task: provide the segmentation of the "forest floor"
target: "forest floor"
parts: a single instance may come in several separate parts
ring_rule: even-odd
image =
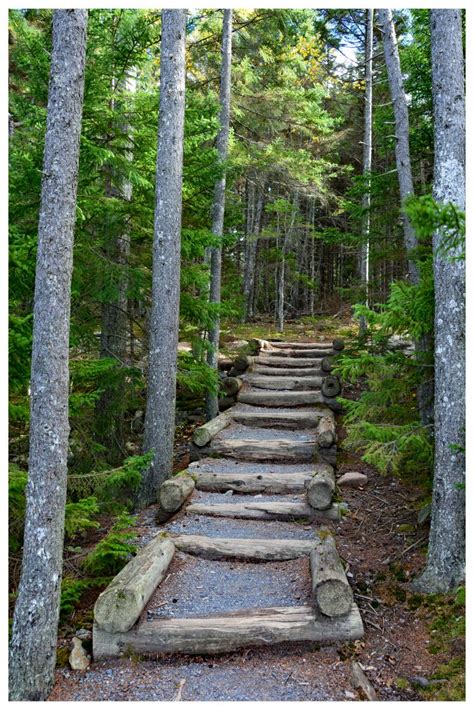
[[[57,669],[56,683],[49,700],[58,701],[106,701],[175,700],[178,693],[183,701],[252,700],[352,700],[365,699],[355,687],[352,675],[352,661],[358,661],[374,688],[378,699],[389,701],[463,699],[464,638],[463,633],[463,600],[455,596],[431,595],[426,598],[411,591],[410,582],[423,568],[428,528],[417,524],[417,513],[427,492],[406,481],[382,475],[362,461],[359,455],[340,449],[345,430],[339,425],[338,475],[348,471],[362,471],[369,477],[365,488],[344,488],[344,498],[350,509],[342,521],[333,525],[339,552],[348,565],[348,573],[365,627],[365,637],[358,641],[318,647],[313,641],[247,649],[218,656],[162,655],[149,660],[134,654],[124,659],[93,662],[87,672],[73,671],[66,665]],[[142,545],[157,532],[153,505],[139,516],[137,531]],[[194,587],[187,589],[181,580],[172,592],[177,604],[186,609],[198,595]],[[74,629],[88,626],[87,616],[79,611],[75,625],[65,627],[59,645],[64,650],[69,648]],[[271,578],[262,578],[258,583],[267,594],[276,594]],[[215,518],[215,525],[225,525],[226,536],[232,537],[233,520]],[[179,532],[185,514],[181,511],[172,518],[172,529]],[[289,525],[281,522],[237,521],[256,526]],[[286,564],[288,581],[294,576],[298,561]],[[314,525],[304,524],[299,537],[311,536]],[[192,523],[184,532],[200,534],[201,530]],[[186,455],[180,456],[180,469],[187,465]],[[94,602],[92,595],[86,602],[90,610]],[[299,594],[307,594],[303,584]],[[199,576],[199,564],[194,572]]]

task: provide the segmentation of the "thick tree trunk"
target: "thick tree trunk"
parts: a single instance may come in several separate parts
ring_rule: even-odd
[[[217,139],[217,150],[220,163],[224,166],[228,155],[230,119],[231,60],[232,54],[232,10],[227,8],[224,12],[222,39],[222,57],[220,91],[220,129]],[[215,184],[212,232],[221,240],[223,233],[225,205],[225,193],[226,183],[225,166],[222,174]],[[214,304],[220,304],[221,292],[222,245],[211,248],[210,283],[210,302]],[[208,364],[217,370],[220,329],[220,317],[216,315],[213,325],[209,332],[209,340],[211,347],[208,353]],[[211,419],[218,415],[218,397],[217,392],[208,392],[206,399],[207,418]]]
[[[465,494],[464,490],[465,470],[464,443],[465,411],[465,262],[461,256],[462,246],[449,249],[447,254],[442,248],[446,235],[439,231],[434,237],[435,322],[435,456],[431,522],[427,566],[417,584],[418,588],[428,592],[446,592],[463,581],[465,570]],[[465,110],[461,10],[431,10],[432,66],[435,143],[435,158],[433,196],[438,203],[455,205],[461,209],[465,209]]]
[[[364,212],[362,228],[365,240],[361,248],[360,261],[360,278],[364,286],[365,304],[369,306],[369,267],[370,245],[370,216],[371,194],[371,182],[370,177],[372,162],[372,89],[373,41],[373,9],[366,9],[365,46],[365,75],[364,118],[363,163],[363,172],[365,180],[366,188],[362,203]],[[359,324],[359,331],[362,335],[366,329],[366,319],[362,317]]]
[[[45,700],[51,690],[54,675],[61,580],[67,476],[69,367],[68,362],[70,310],[70,295],[82,111],[86,41],[87,10],[56,10],[53,15],[53,36],[39,227],[36,272],[31,383],[30,450],[22,570],[14,616],[10,653],[10,700]]]
[[[401,203],[414,193],[410,156],[409,137],[409,125],[408,108],[401,70],[396,34],[391,9],[382,9],[377,11],[382,30],[385,59],[394,112],[395,122],[396,146],[395,151]],[[418,244],[416,234],[406,214],[402,211],[402,217],[404,229],[404,240],[408,259],[410,282],[417,283],[419,279],[419,274],[417,266],[411,254]]]
[[[137,501],[139,506],[144,507],[156,500],[158,486],[170,475],[172,470],[175,421],[177,357],[179,319],[181,221],[182,197],[182,172],[185,94],[185,10],[162,10],[161,66],[160,71],[160,104],[156,182],[156,200],[154,226],[152,304],[150,319],[147,405],[145,423],[145,450],[155,452],[152,466],[144,474]]]

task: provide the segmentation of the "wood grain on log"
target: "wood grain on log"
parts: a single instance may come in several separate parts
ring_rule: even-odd
[[[255,391],[242,389],[237,396],[237,401],[248,404],[260,406],[275,407],[295,406],[319,404],[325,404],[325,399],[321,392],[317,391],[296,391],[286,390],[282,391],[266,390],[257,390]]]
[[[279,358],[277,357],[287,358],[304,359],[309,358],[313,359],[326,357],[328,355],[332,354],[332,350],[316,348],[313,349],[299,350],[288,349],[272,350],[271,353],[272,358]]]
[[[285,359],[281,357],[273,357],[272,355],[265,353],[265,355],[261,355],[253,358],[253,362],[256,364],[264,365],[275,368],[300,368],[319,367],[323,358],[303,358],[297,357]]]
[[[158,500],[161,507],[167,512],[174,513],[180,508],[192,492],[195,486],[194,480],[191,476],[179,475],[165,481],[160,487],[158,493]]]
[[[310,462],[314,460],[316,449],[316,439],[312,438],[307,440],[282,439],[252,439],[249,435],[249,439],[238,439],[234,438],[222,439],[216,439],[212,442],[211,451],[228,457],[256,461],[277,461],[300,462]]]
[[[193,443],[199,446],[204,446],[209,443],[214,436],[230,424],[232,417],[229,412],[224,412],[209,421],[195,430],[192,437]],[[227,379],[233,379],[232,377]]]
[[[297,493],[304,492],[306,483],[311,479],[314,474],[310,472],[300,473],[285,473],[281,474],[275,473],[210,473],[193,470],[193,475],[196,479],[196,489],[210,491],[223,491],[232,490],[237,492],[278,494],[279,493]]]
[[[190,654],[225,653],[242,647],[266,645],[292,641],[312,641],[320,643],[355,640],[363,636],[363,624],[356,604],[344,618],[328,619],[309,606],[299,607],[278,607],[248,610],[201,618],[161,619],[142,623],[127,633],[117,634],[107,633],[94,626],[93,641],[93,651],[95,660],[107,657],[119,657],[131,649],[137,653],[148,654],[184,652]]]
[[[264,365],[254,364],[251,369],[252,374],[276,376],[305,377],[312,377],[316,376],[320,377],[324,376],[323,372],[315,367],[301,368],[291,368],[279,367],[277,368]]]
[[[265,427],[298,429],[315,428],[319,422],[330,410],[322,406],[313,410],[303,410],[295,409],[287,411],[283,410],[275,410],[264,408],[254,408],[255,411],[240,409],[237,405],[232,412],[233,420],[250,427]]]
[[[263,375],[251,375],[247,376],[246,380],[252,387],[264,389],[289,390],[303,390],[316,389],[320,388],[323,382],[323,378],[313,376],[299,377],[295,376]]]
[[[325,466],[319,466],[318,470],[308,483],[307,488],[307,499],[311,507],[320,510],[328,509],[332,504],[332,500],[335,490],[335,474],[332,466],[327,465]]]
[[[187,553],[210,559],[217,560],[232,558],[260,561],[269,561],[288,560],[310,555],[315,543],[311,540],[277,539],[233,538],[208,537],[197,535],[180,535],[172,538],[176,548]]]
[[[175,544],[167,537],[157,535],[146,547],[142,548],[138,553],[116,576],[105,590],[100,595],[95,603],[94,612],[95,625],[105,631],[115,633],[128,631],[136,622],[155,589],[165,576],[175,551]]]
[[[236,395],[241,388],[243,384],[243,380],[238,377],[231,377],[229,376],[222,379],[219,384],[221,389],[229,396]]]
[[[208,504],[196,503],[188,505],[187,512],[220,517],[229,517],[268,520],[280,519],[285,520],[299,518],[341,520],[342,512],[347,508],[342,504],[333,504],[328,510],[317,510],[303,502],[290,502],[270,501],[272,502],[250,503]]]
[[[317,607],[322,614],[332,617],[336,617],[348,614],[352,607],[353,601],[353,595],[336,548],[335,541],[329,530],[323,528],[318,532],[316,545],[310,555],[310,559],[313,593]]]
[[[325,448],[333,445],[336,440],[336,426],[333,414],[330,414],[320,418],[317,425],[316,436],[318,445]]]
[[[298,350],[329,349],[329,350],[333,348],[333,344],[329,342],[317,342],[305,343],[297,342],[295,343],[291,342],[287,342],[269,341],[271,348],[291,349]]]

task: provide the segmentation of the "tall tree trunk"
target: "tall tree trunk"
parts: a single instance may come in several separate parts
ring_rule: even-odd
[[[256,282],[255,275],[257,264],[258,238],[261,228],[263,205],[264,205],[265,175],[262,179],[262,184],[259,183],[257,175],[255,175],[255,182],[249,184],[248,195],[248,206],[246,230],[245,257],[244,286],[244,322],[250,321],[254,315],[254,305],[256,293]]]
[[[410,156],[409,139],[409,125],[408,108],[403,84],[398,47],[392,13],[389,9],[381,9],[377,11],[382,30],[385,59],[395,119],[396,146],[395,151],[401,203],[414,193]],[[402,218],[404,230],[404,240],[407,253],[410,281],[417,284],[419,278],[419,272],[416,264],[412,256],[412,250],[418,246],[416,234],[406,214],[402,211]]]
[[[45,700],[53,686],[62,570],[65,504],[66,500],[69,423],[68,419],[70,295],[83,96],[87,17],[87,10],[55,10],[53,16],[53,35],[38,240],[34,305],[34,320],[31,377],[30,444],[22,570],[14,616],[11,642],[9,675],[11,700]]]
[[[364,118],[363,163],[363,171],[366,188],[362,203],[364,213],[362,229],[366,243],[362,244],[360,259],[360,278],[364,285],[365,303],[369,306],[369,267],[370,245],[370,216],[371,194],[371,182],[370,177],[372,162],[372,81],[373,51],[373,9],[366,9],[365,44],[365,75]],[[359,325],[359,333],[363,334],[367,327],[365,317],[361,317]]]
[[[123,365],[127,364],[128,356],[128,339],[134,335],[129,330],[129,315],[127,291],[128,285],[128,267],[130,255],[130,236],[125,226],[120,234],[106,235],[106,251],[115,271],[116,294],[114,298],[103,303],[100,350],[100,358],[114,358]],[[100,440],[107,448],[110,456],[123,456],[121,445],[123,434],[124,411],[122,405],[124,397],[124,383],[123,379],[116,384],[106,387],[97,404],[97,430]],[[132,185],[128,178],[118,175],[110,168],[107,177],[105,196],[130,202],[132,198]],[[129,69],[118,86],[114,86],[114,95],[122,95],[122,99],[113,100],[112,109],[119,112],[123,98],[134,94],[136,90],[136,69]],[[127,118],[118,129],[129,139],[129,145],[125,153],[126,159],[132,163],[133,155],[131,139],[132,135],[132,128]]]
[[[183,148],[185,93],[185,10],[162,10],[162,28],[160,62],[160,96],[153,253],[152,298],[149,332],[148,382],[144,440],[145,451],[153,451],[154,456],[152,464],[144,473],[136,504],[143,507],[155,501],[158,487],[172,473],[175,422],[177,355],[179,327],[180,271]]]
[[[290,240],[292,236],[294,227],[295,220],[298,209],[298,196],[295,196],[289,227],[285,228],[281,250],[281,258],[278,271],[277,294],[277,303],[275,325],[277,332],[283,332],[284,328],[284,312],[285,294],[286,256]]]
[[[220,90],[220,128],[217,140],[217,149],[219,161],[221,162],[223,171],[215,186],[212,231],[221,242],[223,233],[225,206],[225,193],[226,183],[225,164],[228,154],[230,119],[231,64],[232,54],[232,9],[225,9],[224,13],[222,35],[222,56]],[[222,245],[211,248],[210,283],[210,303],[219,305],[221,301],[221,287]],[[208,353],[208,364],[217,371],[220,330],[220,316],[216,315],[212,326],[209,332],[209,340],[211,347]],[[219,414],[217,392],[208,392],[206,398],[207,419],[211,419]]]
[[[461,256],[462,246],[454,247],[448,253],[442,248],[446,235],[438,231],[433,240],[435,290],[435,455],[431,522],[427,566],[416,586],[426,592],[446,592],[463,581],[465,570],[465,464],[464,447],[465,407],[465,263]],[[431,10],[432,71],[434,116],[435,152],[433,196],[439,204],[454,204],[464,211],[465,205],[465,110],[461,10]]]

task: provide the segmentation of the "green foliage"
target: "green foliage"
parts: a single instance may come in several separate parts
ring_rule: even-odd
[[[203,394],[209,391],[217,392],[218,386],[218,379],[216,371],[205,363],[196,359],[190,352],[179,352],[177,377],[178,391],[183,390],[197,394]]]
[[[135,533],[129,529],[135,524],[135,518],[126,514],[120,514],[109,532],[95,547],[88,555],[85,559],[83,565],[86,571],[96,576],[115,575],[127,562],[135,552],[136,546],[128,542],[135,538]]]
[[[73,537],[79,533],[89,529],[96,529],[100,527],[100,524],[91,518],[99,513],[100,507],[96,498],[92,496],[87,498],[82,499],[75,503],[71,502],[66,504],[65,517],[65,534],[69,537]]]
[[[60,619],[65,622],[73,613],[80,602],[84,592],[93,588],[105,586],[109,583],[111,576],[105,577],[98,577],[82,579],[78,579],[70,577],[66,577],[62,579],[60,609]]]
[[[437,203],[431,196],[426,195],[418,198],[411,198],[405,204],[405,209],[420,238],[428,239],[436,232],[440,233],[438,252],[449,260],[465,260],[465,213],[452,203],[444,204]]]

